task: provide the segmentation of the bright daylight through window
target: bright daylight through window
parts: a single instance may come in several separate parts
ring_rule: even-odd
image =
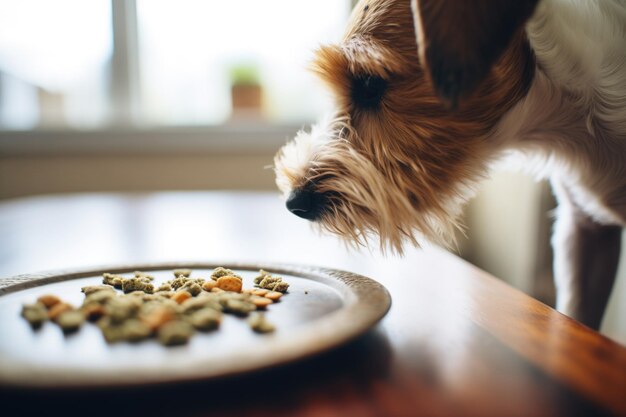
[[[316,119],[328,106],[329,98],[315,77],[306,70],[314,49],[322,43],[339,40],[349,12],[351,2],[334,0],[297,1],[291,0],[230,0],[214,1],[192,0],[19,0],[0,0],[0,130],[24,130],[54,128],[102,129],[119,125],[136,127],[225,125],[240,121],[262,124],[299,124]]]

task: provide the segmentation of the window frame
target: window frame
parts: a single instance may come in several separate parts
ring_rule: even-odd
[[[110,117],[103,127],[92,129],[79,129],[68,127],[36,127],[30,130],[0,130],[0,156],[45,155],[136,154],[183,153],[263,153],[274,152],[312,120],[299,124],[272,123],[261,120],[245,120],[214,125],[142,126],[140,118],[139,63],[137,5],[136,0],[111,0],[111,10],[113,45],[111,61],[111,72]]]

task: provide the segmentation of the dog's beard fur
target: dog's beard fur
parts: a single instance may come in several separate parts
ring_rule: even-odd
[[[413,23],[408,2],[394,1],[369,1],[367,11],[363,3],[355,9],[343,44],[323,47],[318,51],[313,69],[330,87],[336,97],[337,109],[333,117],[317,124],[310,132],[299,132],[295,139],[280,150],[275,159],[276,183],[287,197],[292,190],[306,186],[326,196],[327,202],[322,214],[316,222],[321,228],[337,234],[356,244],[367,244],[373,236],[379,235],[381,250],[389,248],[401,254],[404,241],[417,245],[419,234],[436,243],[447,245],[453,242],[463,204],[471,195],[477,181],[483,177],[490,161],[496,153],[495,146],[489,142],[489,134],[499,119],[526,91],[528,80],[519,74],[520,67],[527,68],[529,60],[520,35],[519,47],[503,57],[479,94],[452,114],[440,104],[418,62]],[[389,83],[382,99],[376,108],[361,108],[354,100],[354,80],[363,75],[377,75]]]
[[[441,184],[431,183],[430,179],[445,181],[446,174],[432,176],[432,171],[438,169],[424,165],[424,161],[408,155],[388,155],[383,147],[374,159],[354,145],[359,135],[344,117],[336,119],[313,126],[310,132],[300,131],[294,140],[281,149],[275,159],[276,183],[286,196],[295,188],[313,184],[314,190],[327,196],[327,204],[320,219],[315,223],[323,229],[339,235],[356,244],[366,245],[374,236],[378,236],[381,250],[390,249],[401,254],[403,243],[407,241],[418,246],[418,235],[423,235],[429,240],[446,246],[454,242],[455,230],[461,228],[459,217],[463,204],[473,193],[474,179],[481,177],[482,172],[465,173],[470,180],[450,185],[447,190],[442,190]]]

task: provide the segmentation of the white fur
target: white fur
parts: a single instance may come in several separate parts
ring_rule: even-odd
[[[280,151],[282,155],[280,159],[277,158],[276,170],[289,173],[295,178],[304,178],[312,162],[319,153],[322,146],[329,141],[332,136],[330,130],[332,125],[330,116],[326,116],[319,123],[312,125],[310,133],[303,130],[298,131],[294,139],[288,142]],[[277,185],[286,198],[291,191],[292,184],[285,175],[277,175],[276,180]]]
[[[527,26],[527,33],[537,60],[536,74],[527,96],[502,118],[492,138],[501,150],[516,150],[534,159],[532,167],[537,174],[551,179],[559,204],[553,237],[555,282],[557,289],[557,309],[598,329],[614,278],[618,260],[619,246],[618,227],[626,226],[626,3],[612,0],[542,0]],[[592,240],[595,236],[603,236],[600,241]]]
[[[537,73],[528,94],[502,119],[493,137],[505,149],[516,149],[536,158],[534,168],[540,175],[558,180],[567,186],[573,200],[588,216],[601,223],[626,225],[626,7],[613,1],[543,0],[526,28],[538,64]]]

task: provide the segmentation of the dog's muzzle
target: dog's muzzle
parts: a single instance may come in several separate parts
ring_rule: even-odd
[[[327,199],[325,195],[314,191],[306,187],[296,189],[291,192],[286,202],[287,209],[292,213],[302,218],[313,221],[319,219],[323,213],[327,204]]]

